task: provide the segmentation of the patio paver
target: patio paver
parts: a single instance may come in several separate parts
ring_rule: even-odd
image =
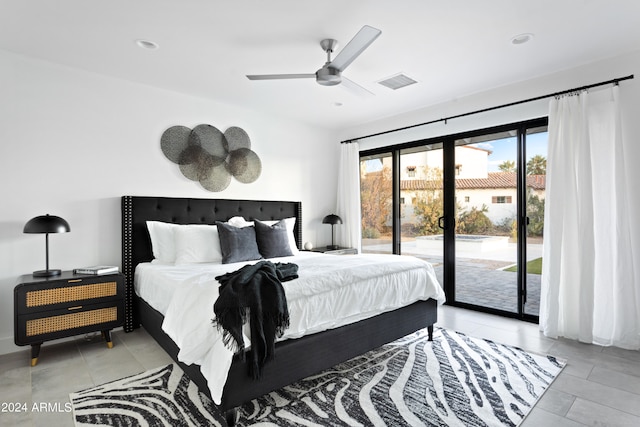
[[[488,253],[473,253],[473,257],[462,257],[471,255],[457,253],[456,268],[456,301],[512,312],[517,312],[517,289],[516,272],[502,271],[504,267],[515,264],[515,244],[505,250]],[[412,255],[430,262],[434,267],[438,280],[443,284],[443,257],[430,251],[421,250],[412,242],[402,242],[403,254]],[[527,274],[527,300],[524,313],[538,316],[539,311],[541,276],[536,274]],[[363,246],[363,252],[389,252],[390,244],[379,240]],[[532,259],[541,255],[541,245],[528,245],[528,258]]]

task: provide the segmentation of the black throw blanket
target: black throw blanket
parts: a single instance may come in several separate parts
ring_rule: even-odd
[[[274,357],[275,339],[282,336],[289,323],[289,314],[284,290],[281,283],[298,277],[298,265],[291,263],[273,263],[269,261],[261,261],[253,265],[247,265],[236,271],[215,277],[220,283],[219,296],[214,305],[215,318],[213,322],[222,333],[224,344],[235,351],[240,351],[243,358],[244,343],[242,329],[249,313],[251,337],[250,361],[248,361],[249,374],[255,379],[260,378],[264,363]]]

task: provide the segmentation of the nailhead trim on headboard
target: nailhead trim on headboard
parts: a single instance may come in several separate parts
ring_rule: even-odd
[[[134,322],[133,309],[133,276],[132,253],[132,239],[133,217],[132,196],[124,196],[122,199],[122,266],[125,277],[125,321],[124,328],[125,332],[131,332],[137,326]]]

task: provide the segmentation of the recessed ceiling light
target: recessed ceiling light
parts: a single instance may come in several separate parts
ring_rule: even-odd
[[[136,43],[139,47],[150,50],[154,50],[159,48],[158,44],[152,41],[143,39],[140,39],[136,40]]]
[[[344,104],[341,102],[335,102],[334,101],[333,106],[338,107],[340,107]]]
[[[530,41],[534,36],[532,33],[524,33],[515,36],[511,38],[511,44],[515,45],[519,45],[524,44]]]

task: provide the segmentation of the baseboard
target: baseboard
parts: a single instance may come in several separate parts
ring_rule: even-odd
[[[0,338],[0,355],[9,354],[24,351],[30,352],[31,346],[28,345],[24,346],[19,346],[15,344],[13,336],[8,337]],[[85,334],[79,334],[47,341],[43,342],[43,346],[52,345],[67,342],[72,342],[85,335],[89,335],[100,334],[100,331],[96,331]],[[111,330],[111,335],[115,332],[122,331],[123,327],[117,327]]]
[[[0,355],[8,354],[18,352],[29,347],[23,347],[15,345],[13,336],[8,337],[0,338]]]

